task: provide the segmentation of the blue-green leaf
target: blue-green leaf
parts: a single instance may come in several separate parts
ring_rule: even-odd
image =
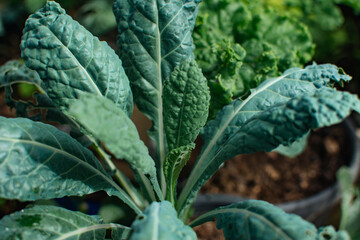
[[[270,151],[282,144],[288,145],[305,134],[312,128],[317,128],[337,123],[347,116],[353,109],[359,111],[359,102],[356,97],[345,93],[333,91],[327,86],[333,81],[347,81],[351,79],[334,65],[313,65],[302,69],[291,69],[285,72],[281,77],[269,79],[254,89],[249,97],[244,100],[237,99],[222,109],[214,120],[209,122],[205,127],[202,134],[205,142],[202,152],[181,194],[179,201],[179,209],[191,201],[200,187],[213,175],[223,162],[239,154],[261,151]],[[189,194],[193,196],[188,198]]]
[[[99,216],[91,216],[78,212],[73,212],[60,207],[52,206],[39,205],[16,212],[10,215],[6,216],[0,220],[0,238],[4,240],[16,239],[25,240],[31,239],[42,240],[47,240],[51,239],[55,240],[76,239],[94,239],[98,240],[102,239],[106,239],[106,230],[110,228],[112,235],[126,237],[130,232],[130,228],[117,224],[104,224],[102,220]],[[112,239],[121,239],[113,237]]]
[[[108,98],[115,102],[119,108],[130,114],[132,111],[132,94],[130,88],[128,79],[122,67],[121,61],[115,53],[105,42],[101,42],[77,22],[67,15],[60,5],[53,1],[48,1],[44,7],[34,14],[29,17],[26,23],[21,43],[22,57],[29,68],[37,71],[43,81],[44,89],[46,89],[48,95],[54,102],[58,106],[63,108],[69,104],[83,92],[91,92]]]
[[[324,229],[317,230],[314,225],[293,214],[287,214],[281,209],[263,201],[249,200],[219,208],[204,214],[192,222],[189,226],[196,226],[208,221],[213,221],[217,219],[217,229],[223,229],[224,235],[227,240],[235,240],[239,239],[246,240],[265,240],[269,239],[284,240],[317,240],[324,239],[322,237]],[[346,236],[346,233],[333,231],[335,232],[328,236]],[[327,231],[330,232],[329,227],[326,227]],[[346,238],[335,238],[338,239],[349,239],[345,237]]]
[[[100,163],[91,152],[65,133],[58,130],[52,126],[22,118],[10,119],[0,117],[0,196],[4,198],[24,200],[30,200],[59,198],[65,196],[80,196],[102,190],[106,191],[110,195],[115,195],[121,199],[138,213],[141,212],[124,192],[111,178],[105,171]]]
[[[194,60],[190,61],[187,61],[179,67],[176,67],[169,78],[165,82],[163,95],[164,115],[164,120],[165,130],[169,151],[176,148],[187,145],[193,142],[200,132],[200,129],[205,125],[208,114],[210,95],[206,80],[201,71]]]
[[[131,227],[134,231],[131,236],[129,240],[141,240],[145,239],[150,240],[184,240],[197,239],[194,231],[188,226],[187,226],[177,218],[177,214],[170,202],[165,201],[161,202],[154,202],[144,211],[143,215],[139,216],[137,220],[134,221]]]
[[[118,159],[124,159],[128,161],[132,168],[143,174],[150,176],[150,179],[156,188],[155,190],[159,191],[156,175],[156,170],[154,161],[150,156],[147,148],[144,143],[140,140],[136,127],[133,123],[121,109],[117,108],[113,102],[104,97],[88,94],[84,94],[79,100],[75,101],[70,107],[68,111],[75,119],[99,140],[103,142],[107,149],[113,153]]]
[[[164,131],[163,116],[163,103],[162,98],[164,81],[168,78],[175,67],[181,65],[187,58],[193,58],[193,50],[194,48],[191,36],[195,21],[197,5],[201,0],[145,0],[141,1],[131,0],[116,0],[114,4],[114,11],[118,26],[118,38],[119,54],[124,66],[126,72],[129,77],[137,106],[152,122],[151,137],[153,137],[157,145],[157,160],[156,162],[160,178],[162,175],[162,168],[166,153],[166,143]]]

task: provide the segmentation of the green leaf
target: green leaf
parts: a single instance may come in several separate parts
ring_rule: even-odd
[[[300,217],[294,214],[287,214],[281,209],[263,201],[253,200],[249,200],[218,208],[199,217],[189,225],[193,227],[209,221],[213,221],[217,219],[217,229],[223,229],[225,238],[229,240],[241,239],[246,240],[254,239],[259,240],[273,239],[282,240],[308,240],[323,239],[323,229],[317,230],[313,224],[304,220]],[[344,236],[344,232],[339,232],[337,236]],[[335,238],[338,239],[349,239],[347,238]]]
[[[164,120],[165,130],[169,151],[193,143],[200,132],[200,130],[205,124],[207,120],[210,96],[206,80],[202,74],[201,70],[197,66],[196,62],[193,60],[191,61],[187,61],[179,67],[175,68],[170,77],[165,83],[163,95],[164,114]]]
[[[337,232],[333,226],[325,226],[327,227],[323,227],[319,228],[318,233],[318,238],[315,240],[349,240],[353,239],[355,240],[359,238],[351,238],[348,233],[349,232],[343,231],[339,231]]]
[[[0,87],[3,87],[11,85],[17,83],[25,83],[34,84],[41,89],[42,80],[40,78],[36,71],[34,71],[25,66],[23,61],[21,60],[12,60],[10,61],[9,61],[0,68]]]
[[[145,239],[150,240],[184,240],[197,239],[194,231],[190,227],[185,225],[177,218],[177,214],[170,202],[164,201],[162,202],[154,202],[144,211],[143,215],[139,216],[137,220],[134,221],[131,227],[134,230],[129,240],[141,240]]]
[[[360,14],[360,2],[357,0],[334,0],[335,3],[339,4],[343,4],[348,6],[352,8],[353,8],[354,11],[356,15]]]
[[[171,201],[171,202],[175,203],[175,191],[177,180],[179,176],[181,171],[186,164],[190,157],[191,151],[195,148],[195,144],[191,143],[190,145],[179,147],[181,148],[174,149],[169,152],[165,160],[164,167],[164,172],[166,181],[166,185],[167,189],[166,192],[167,196],[167,200]]]
[[[56,240],[67,239],[97,239],[95,240],[105,239],[106,231],[110,229],[113,235],[115,231],[118,236],[126,237],[129,233],[131,229],[127,227],[117,224],[104,224],[102,220],[99,216],[91,216],[78,212],[70,211],[60,207],[41,205],[39,205],[19,211],[5,217],[0,220],[0,238],[4,240],[11,239],[30,239],[45,240],[52,239]],[[121,239],[112,237],[112,239]]]
[[[30,200],[59,198],[65,196],[80,196],[102,190],[106,191],[110,195],[114,195],[120,198],[133,209],[137,213],[141,212],[124,192],[111,178],[105,171],[99,162],[91,152],[65,133],[58,130],[55,127],[26,119],[17,118],[15,119],[7,119],[0,116],[0,196],[5,198],[14,199],[18,199],[22,201]]]
[[[167,1],[159,0],[148,0],[140,1],[130,0],[126,1],[120,0],[116,0],[114,4],[114,12],[118,25],[118,42],[120,59],[122,59],[125,70],[130,79],[135,101],[138,108],[152,121],[153,125],[150,131],[151,137],[155,140],[157,149],[157,158],[156,162],[161,184],[164,182],[162,179],[163,164],[166,153],[166,141],[164,132],[163,117],[163,86],[165,79],[169,78],[175,67],[181,65],[187,58],[193,58],[193,46],[191,34],[195,23],[197,5],[201,0],[171,0]]]
[[[128,79],[123,69],[121,61],[112,49],[104,42],[100,41],[78,23],[65,13],[65,10],[60,7],[56,2],[48,1],[44,7],[34,14],[29,17],[26,23],[21,43],[22,57],[29,68],[37,71],[43,81],[44,89],[46,89],[48,95],[54,102],[58,106],[62,108],[66,107],[83,92],[90,92],[98,95],[105,96],[115,102],[118,107],[122,109],[130,115],[132,111],[132,94],[130,88]]]
[[[43,6],[46,2],[46,0],[25,0],[25,5],[28,11],[29,12],[31,13],[37,10]]]
[[[353,185],[353,177],[351,173],[350,169],[343,167],[338,171],[337,176],[341,186],[342,192],[341,211],[340,230],[344,230],[348,232],[352,239],[360,239],[360,231],[359,227],[360,217],[360,189]]]
[[[308,138],[310,134],[309,132],[302,137],[294,141],[291,145],[287,146],[281,145],[274,150],[275,151],[280,154],[286,156],[290,158],[293,158],[297,156],[302,153],[305,149],[307,145]]]
[[[230,92],[231,97],[235,98],[244,96],[248,91],[267,79],[279,75],[288,68],[299,67],[311,60],[314,53],[314,45],[307,27],[302,23],[302,19],[296,19],[292,15],[283,13],[277,8],[271,9],[266,7],[264,1],[247,1],[239,0],[233,1],[209,0],[203,2],[199,7],[199,14],[194,31],[194,42],[196,46],[195,55],[198,63],[210,83],[211,96],[210,119],[224,106],[230,102],[222,98],[224,96],[214,91],[224,88],[226,93]]]
[[[352,109],[359,111],[358,99],[350,94],[333,91],[327,86],[333,81],[349,81],[350,77],[343,74],[342,70],[332,65],[314,65],[301,69],[291,69],[287,71],[280,77],[269,79],[252,91],[250,96],[244,100],[235,100],[218,113],[217,117],[206,125],[202,133],[205,144],[179,199],[179,209],[190,202],[198,190],[214,173],[223,162],[239,154],[261,151],[270,151],[282,144],[288,145],[305,134],[312,128],[331,125],[340,121],[347,116]],[[189,198],[189,194],[193,196]]]
[[[115,28],[116,26],[116,21],[112,10],[112,6],[113,0],[91,0],[82,5],[78,13],[79,22],[87,29],[96,35],[102,35]]]
[[[56,107],[54,103],[47,95],[41,87],[42,81],[36,71],[30,69],[24,64],[22,60],[13,60],[8,62],[0,68],[0,87],[5,87],[5,96],[6,104],[12,108],[15,108],[17,116],[31,119],[35,121],[54,122],[70,126],[70,134],[85,146],[89,146],[91,144],[87,138],[80,132],[79,127],[75,123],[59,110]],[[13,89],[16,84],[18,90],[22,86],[31,90],[28,97],[20,95],[20,99],[14,99],[12,96],[14,90]],[[33,95],[33,99],[29,98]]]
[[[150,156],[147,148],[144,143],[140,140],[137,130],[135,126],[128,116],[111,101],[107,98],[96,95],[84,94],[80,98],[71,105],[68,111],[71,116],[91,133],[99,140],[103,142],[107,149],[113,153],[116,158],[127,160],[133,169],[135,169],[140,173],[151,176],[149,177],[155,188],[158,184],[156,178],[156,170],[154,161]]]

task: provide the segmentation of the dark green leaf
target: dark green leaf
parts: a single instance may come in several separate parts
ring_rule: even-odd
[[[230,102],[223,99],[223,95],[214,91],[224,88],[224,93],[235,98],[244,96],[249,90],[268,78],[280,75],[286,69],[294,67],[301,67],[311,59],[314,52],[314,47],[309,32],[303,23],[289,14],[284,14],[278,9],[271,10],[264,5],[270,4],[285,5],[284,1],[270,1],[233,1],[209,0],[203,2],[199,7],[199,14],[194,32],[194,42],[196,46],[195,55],[199,65],[203,70],[205,77],[209,80],[211,93],[210,120],[224,106]],[[291,6],[292,2],[287,4]]]
[[[137,212],[141,212],[125,193],[118,186],[105,171],[99,162],[91,152],[65,133],[58,130],[55,127],[26,119],[17,118],[15,119],[7,119],[0,116],[0,196],[8,199],[30,200],[59,198],[65,196],[80,196],[102,190],[106,191],[110,195],[114,195],[120,198]]]
[[[189,203],[192,198],[188,198],[188,193],[194,196],[197,191],[214,173],[224,161],[239,154],[261,151],[270,151],[282,144],[288,145],[305,134],[312,128],[316,128],[337,123],[347,116],[352,109],[359,111],[358,99],[350,94],[333,91],[327,86],[333,81],[351,80],[349,76],[343,74],[342,70],[332,65],[313,65],[303,69],[291,69],[285,72],[281,77],[269,79],[254,89],[249,97],[244,100],[237,99],[220,111],[215,119],[209,122],[202,133],[205,143],[201,154],[181,194],[178,207],[182,207],[185,202]]]
[[[141,240],[145,239],[150,240],[186,240],[197,239],[194,231],[188,226],[187,226],[177,218],[177,214],[170,202],[164,201],[162,202],[154,202],[144,211],[143,215],[139,216],[137,220],[134,221],[131,227],[134,231],[131,235],[130,240]]]
[[[190,61],[187,61],[179,67],[176,67],[169,78],[165,82],[163,96],[164,114],[164,120],[165,130],[169,151],[173,149],[188,145],[194,141],[198,135],[201,129],[205,124],[207,119],[210,96],[206,80],[202,74],[201,70],[197,66],[194,60]]]
[[[313,240],[334,239],[332,238],[323,238],[325,235],[323,229],[319,229],[319,233],[314,225],[293,214],[287,214],[281,209],[263,201],[251,200],[241,202],[218,208],[203,215],[190,224],[192,226],[196,226],[209,221],[213,221],[217,219],[217,229],[223,229],[225,238],[228,240],[235,240],[239,239],[246,240],[253,240],[251,239],[262,240],[272,239],[281,240]],[[336,239],[348,239],[345,232],[340,232],[336,233],[334,229],[330,236],[345,236],[344,238],[333,238]],[[327,227],[326,231],[330,232],[331,227]]]
[[[34,14],[29,17],[26,23],[21,44],[22,56],[27,66],[32,69],[37,71],[43,81],[44,88],[49,96],[57,106],[64,108],[69,104],[83,92],[91,92],[108,98],[115,102],[118,107],[131,115],[132,109],[132,94],[130,88],[128,79],[122,67],[121,61],[112,49],[104,42],[100,41],[78,23],[65,13],[65,10],[60,7],[56,2],[48,1],[44,7]]]
[[[99,216],[91,216],[78,212],[74,212],[58,207],[52,206],[41,205],[28,208],[4,217],[0,221],[0,238],[4,240],[17,239],[21,239],[26,240],[31,239],[42,240],[54,239],[58,240],[73,239],[79,239],[83,240],[90,239],[97,239],[95,240],[105,239],[106,230],[110,229],[115,236],[120,236],[125,237],[130,233],[130,228],[117,224],[104,224]],[[121,239],[113,237],[112,239]]]
[[[157,159],[156,163],[160,178],[162,177],[162,170],[166,152],[166,145],[163,121],[163,102],[162,98],[164,81],[169,78],[175,67],[180,65],[189,58],[193,58],[193,46],[191,34],[195,23],[197,5],[201,0],[171,0],[167,1],[159,0],[145,0],[141,1],[131,0],[126,1],[120,0],[116,0],[114,4],[114,11],[118,26],[118,38],[119,54],[123,62],[126,72],[130,79],[137,106],[153,123],[150,136],[154,138],[157,148]]]

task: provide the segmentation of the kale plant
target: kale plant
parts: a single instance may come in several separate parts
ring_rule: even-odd
[[[332,84],[351,80],[340,68],[329,64],[287,69],[281,76],[269,78],[253,89],[246,99],[237,98],[224,107],[213,120],[207,122],[210,95],[206,79],[194,59],[192,33],[200,0],[115,0],[113,8],[118,27],[118,55],[104,42],[100,41],[73,19],[56,2],[48,1],[44,7],[29,17],[26,23],[21,44],[23,61],[11,61],[1,68],[0,86],[5,88],[6,103],[15,109],[19,118],[0,118],[0,198],[28,201],[86,195],[100,191],[121,199],[138,217],[128,226],[103,221],[100,216],[92,216],[55,206],[37,204],[4,217],[0,222],[0,239],[197,239],[192,227],[217,219],[217,227],[223,229],[226,239],[340,239],[348,239],[347,232],[337,232],[331,227],[316,229],[313,224],[263,201],[250,200],[215,209],[191,221],[192,206],[199,190],[225,161],[239,154],[273,150],[281,144],[288,145],[307,134],[310,130],[340,122],[354,110],[360,112],[360,101],[355,95],[333,89]],[[139,109],[153,122],[149,134],[155,143],[155,158],[151,157],[129,117],[133,108],[133,99]],[[182,190],[178,194],[176,185],[179,174],[186,163],[200,132],[205,144]],[[23,101],[13,95],[15,85],[30,84],[36,88],[32,101]],[[112,157],[126,160],[132,168],[137,185],[128,179],[114,164]],[[47,122],[57,122],[68,126],[69,134],[57,129]]]

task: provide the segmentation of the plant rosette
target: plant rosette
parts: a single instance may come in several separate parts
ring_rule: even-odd
[[[0,220],[0,239],[167,239],[197,239],[192,227],[217,219],[217,227],[223,229],[225,239],[326,239],[331,238],[350,239],[346,231],[335,231],[332,226],[317,228],[311,223],[296,215],[286,213],[281,209],[265,201],[248,200],[212,210],[191,221],[191,208],[200,189],[225,161],[237,155],[262,151],[271,151],[281,145],[290,145],[307,134],[310,130],[339,123],[353,111],[360,112],[360,102],[356,95],[334,89],[334,82],[347,82],[351,79],[342,69],[330,64],[312,65],[302,68],[290,68],[278,76],[269,78],[253,89],[245,99],[237,98],[222,108],[211,121],[207,122],[209,109],[210,94],[206,79],[194,59],[194,46],[192,38],[199,0],[127,0],[115,0],[113,8],[118,28],[117,53],[71,18],[57,2],[50,1],[27,19],[20,46],[23,61],[12,61],[0,68],[0,86],[5,88],[5,98],[8,105],[15,108],[18,118],[0,117],[0,198],[27,201],[61,198],[67,196],[82,196],[101,191],[120,200],[134,212],[136,219],[127,225],[111,222],[109,217],[93,216],[59,207],[36,204],[18,212],[6,216]],[[133,99],[137,106],[153,123],[149,133],[155,144],[155,157],[151,157],[130,118],[133,110]],[[181,192],[177,192],[176,183],[182,169],[187,162],[199,133],[204,141],[204,146]],[[12,98],[12,84],[26,83],[36,85],[32,103]],[[134,173],[137,184],[133,184],[114,164],[111,158],[126,159]],[[65,133],[48,124],[49,121],[69,125],[69,134]]]

